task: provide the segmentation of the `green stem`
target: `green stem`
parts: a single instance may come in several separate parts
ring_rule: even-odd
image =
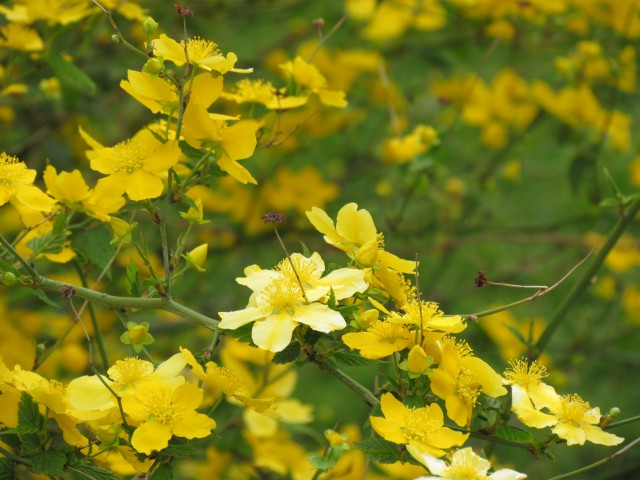
[[[549,322],[545,330],[539,339],[530,355],[532,360],[537,359],[544,351],[556,330],[565,317],[568,312],[581,295],[592,282],[593,278],[602,265],[605,259],[617,242],[622,234],[633,220],[640,209],[640,199],[636,199],[621,216],[605,243],[573,289],[558,308]]]
[[[368,389],[353,379],[329,362],[314,360],[318,367],[331,375],[360,396],[369,406],[374,407],[380,403],[379,399]]]
[[[617,422],[613,422],[609,424],[606,428],[607,430],[613,428],[640,421],[640,416],[634,416],[636,417],[632,417]]]
[[[169,249],[166,225],[167,221],[168,212],[172,194],[172,177],[171,173],[172,169],[169,169],[167,191],[162,213],[160,220],[160,230],[162,249],[164,269],[165,271],[165,279],[164,296],[170,299],[170,290],[171,274],[169,254]]]
[[[98,321],[95,309],[92,303],[88,303],[88,308],[94,332],[94,341],[96,342],[104,369],[107,370],[110,366],[104,340]],[[83,287],[88,287],[88,283],[84,272],[78,263],[74,261],[74,264],[79,276]]]
[[[23,465],[31,466],[32,464],[31,460],[15,455],[14,453],[2,447],[0,447],[0,452],[3,456]]]
[[[11,243],[6,240],[3,235],[0,234],[0,242],[13,256],[17,260],[23,265],[33,279],[37,279],[38,275],[34,268],[32,267],[30,263],[19,254],[11,244]]]
[[[168,311],[188,320],[194,322],[214,331],[218,330],[219,321],[202,314],[172,300],[167,298],[146,298],[115,296],[111,295],[87,288],[56,281],[45,277],[38,277],[30,287],[52,292],[60,293],[62,288],[72,288],[78,297],[113,308],[152,309],[163,310]]]
[[[587,466],[567,473],[552,477],[552,478],[548,480],[559,480],[563,479],[579,474],[584,473],[595,468],[610,462],[616,459],[625,453],[640,442],[640,438],[637,438],[621,449],[611,455],[591,464]]]

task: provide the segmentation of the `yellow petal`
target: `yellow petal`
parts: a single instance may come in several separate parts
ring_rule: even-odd
[[[131,444],[138,452],[147,454],[148,455],[152,453],[152,451],[159,451],[167,447],[172,435],[170,428],[157,421],[148,421],[138,427],[134,432],[131,439]]]
[[[181,437],[190,439],[195,438],[203,438],[209,436],[211,432],[216,426],[216,422],[205,414],[198,413],[194,411],[190,411],[183,414],[180,418],[173,422],[172,429],[174,435]]]
[[[369,241],[377,239],[377,231],[370,213],[366,210],[357,210],[357,203],[349,203],[343,207],[338,213],[336,230],[339,235],[349,242],[359,245],[363,245]]]
[[[291,341],[292,334],[298,324],[290,317],[288,313],[284,312],[276,315],[271,315],[264,320],[258,321],[254,324],[252,331],[252,340],[259,348],[273,352],[278,352],[283,350]]]
[[[164,188],[163,182],[155,175],[144,170],[135,170],[129,175],[123,175],[125,190],[129,198],[134,201],[157,198],[161,195]]]

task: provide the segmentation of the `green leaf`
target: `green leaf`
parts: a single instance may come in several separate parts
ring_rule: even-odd
[[[106,469],[101,468],[91,465],[82,464],[78,464],[68,468],[71,470],[77,472],[81,474],[81,478],[85,479],[100,480],[117,480],[120,478],[114,473]]]
[[[193,455],[197,453],[198,451],[193,445],[185,443],[186,444],[181,444],[169,445],[160,452],[160,456],[165,457],[188,457]]]
[[[66,457],[63,453],[53,450],[48,450],[50,451],[38,453],[31,458],[32,463],[31,470],[35,473],[52,476],[62,476],[65,463],[66,463]]]
[[[511,426],[501,426],[496,429],[495,434],[497,437],[515,442],[527,444],[531,445],[535,443],[535,439],[531,433],[527,431]]]
[[[105,268],[115,252],[116,247],[110,244],[112,237],[111,233],[105,227],[100,227],[88,231],[81,235],[78,240],[79,246],[86,260],[96,265],[101,269]]]
[[[252,329],[253,325],[251,323],[242,326],[236,329],[230,330],[222,330],[225,334],[234,338],[244,343],[248,343],[252,345],[255,345],[252,340]]]
[[[311,464],[318,470],[324,471],[332,468],[336,465],[336,460],[329,458],[316,454],[311,454],[308,458]]]
[[[12,461],[6,458],[0,458],[0,480],[14,480],[15,476],[14,472],[16,464]]]
[[[32,431],[37,431],[41,428],[43,419],[39,411],[39,406],[28,394],[23,392],[18,406],[18,423],[20,427],[36,429]]]
[[[126,272],[126,288],[129,295],[137,297],[141,295],[138,273],[138,268],[136,263],[132,261],[127,267]]]
[[[23,434],[19,436],[21,441],[23,450],[27,453],[30,454],[36,453],[41,451],[42,444],[43,442],[38,434]]]
[[[275,354],[272,360],[272,363],[277,364],[285,364],[290,363],[296,360],[300,353],[300,344],[296,342],[290,344],[283,350]]]
[[[304,242],[300,241],[301,247],[302,245],[303,255],[308,258],[311,254],[309,249],[307,245]]]
[[[80,93],[84,93],[88,95],[94,95],[97,91],[97,86],[89,76],[75,65],[67,61],[59,54],[54,53],[44,56],[47,62],[53,71],[56,77],[58,77],[63,86]]]
[[[53,307],[58,308],[56,307],[60,306],[53,301],[42,291],[38,289],[29,289],[30,293],[37,297],[40,300],[46,304]]]
[[[620,203],[617,199],[609,197],[604,199],[599,203],[600,207],[615,207],[619,205]]]
[[[20,272],[11,265],[3,260],[1,258],[0,261],[0,271],[3,272],[10,272],[17,276],[16,277],[20,276]]]
[[[360,442],[356,442],[354,445],[373,460],[383,464],[396,463],[400,458],[398,450],[398,445],[380,438],[375,438],[369,439]]]
[[[524,345],[528,345],[527,341],[521,333],[514,327],[505,323],[502,324]]]
[[[374,360],[367,359],[356,353],[348,352],[337,352],[332,355],[329,358],[338,364],[346,366],[367,366],[379,363]]]
[[[150,480],[173,480],[174,474],[173,464],[161,464],[154,470],[150,477]]]

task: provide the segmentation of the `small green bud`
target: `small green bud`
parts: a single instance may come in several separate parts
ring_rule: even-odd
[[[153,76],[161,73],[164,69],[164,59],[161,57],[153,57],[148,60],[143,67],[142,71],[149,74]]]
[[[143,22],[142,26],[145,33],[149,36],[156,32],[156,31],[158,27],[158,23],[151,17],[147,17]]]
[[[5,272],[3,273],[2,274],[2,283],[7,286],[12,286],[17,284],[18,282],[16,275],[11,272]]]
[[[46,348],[44,343],[38,343],[36,347],[36,357],[38,357],[44,353],[45,349]]]
[[[610,417],[613,418],[617,417],[621,412],[620,408],[616,407],[614,407],[610,409],[609,414]]]
[[[116,44],[121,44],[122,42],[120,38],[117,34],[113,34],[111,37],[112,42]]]

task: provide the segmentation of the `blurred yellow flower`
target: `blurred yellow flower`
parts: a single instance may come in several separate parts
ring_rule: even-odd
[[[14,23],[10,23],[0,27],[0,48],[5,48],[22,51],[41,51],[44,47],[43,42],[36,30]]]
[[[36,176],[36,171],[32,169],[28,169],[25,164],[16,157],[0,152],[0,207],[10,201],[18,204],[17,207],[38,212],[50,212],[55,204],[55,200],[49,197],[33,184]]]

